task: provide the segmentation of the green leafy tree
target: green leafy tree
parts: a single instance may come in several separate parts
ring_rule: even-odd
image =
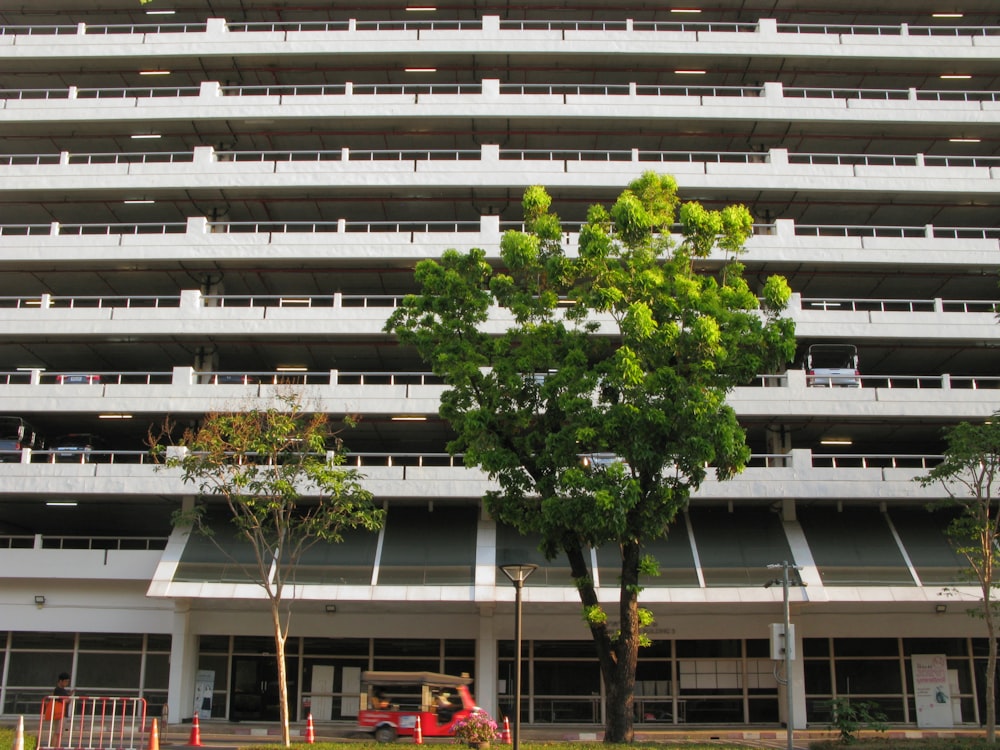
[[[501,245],[502,268],[491,268],[482,250],[446,251],[439,260],[422,260],[414,273],[422,292],[407,297],[385,326],[413,347],[448,384],[439,411],[457,433],[448,448],[486,471],[501,487],[484,499],[494,519],[542,537],[542,550],[549,559],[565,553],[582,602],[584,619],[594,639],[607,695],[606,742],[631,741],[635,669],[644,626],[653,622],[649,612],[639,607],[640,574],[655,574],[657,562],[644,552],[644,544],[662,537],[712,465],[723,480],[741,470],[750,455],[743,432],[725,399],[728,391],[763,371],[787,362],[794,353],[793,323],[779,316],[790,294],[784,278],[770,278],[762,289],[763,305],[745,281],[739,257],[752,228],[751,216],[741,205],[711,212],[694,203],[680,204],[673,178],[647,173],[629,185],[610,209],[594,205],[581,231],[578,256],[566,253],[559,218],[550,212],[551,198],[541,186],[529,187],[524,194],[525,232],[505,232]],[[618,610],[610,617],[598,601],[588,550],[603,546],[621,551]],[[679,216],[684,239],[676,244],[668,233]],[[726,257],[721,263],[707,260],[720,249]]]
[[[970,578],[974,579],[979,587],[981,598],[979,606],[969,612],[984,620],[988,641],[988,654],[985,678],[986,738],[989,744],[996,743],[996,683],[998,602],[991,593],[998,584],[998,546],[1000,542],[1000,513],[998,509],[998,482],[1000,478],[1000,413],[992,419],[982,424],[960,423],[945,430],[946,448],[943,461],[918,480],[925,486],[940,483],[948,494],[950,505],[957,506],[958,514],[945,528],[954,549],[968,561]]]
[[[154,441],[166,456],[166,466],[180,468],[185,482],[196,486],[201,501],[175,515],[175,523],[185,525],[213,539],[219,549],[233,559],[230,546],[216,539],[207,511],[220,500],[228,510],[238,538],[252,549],[253,563],[242,566],[246,575],[264,590],[269,603],[276,649],[282,738],[286,747],[290,742],[285,650],[295,592],[295,573],[304,553],[318,543],[340,543],[347,529],[379,530],[384,522],[384,512],[373,506],[371,494],[362,487],[360,474],[344,467],[343,442],[332,434],[327,414],[305,412],[297,394],[280,395],[273,406],[229,413],[209,413],[197,428],[187,429],[179,441],[180,450],[166,448],[160,440]]]

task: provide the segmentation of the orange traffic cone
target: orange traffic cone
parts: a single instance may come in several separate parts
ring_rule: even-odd
[[[312,714],[310,712],[307,717],[307,720],[304,741],[308,744],[315,744],[315,728]]]
[[[419,715],[418,715],[415,722],[413,738],[414,738],[414,744],[421,745],[423,744],[422,728],[421,723],[421,719]]]
[[[11,750],[24,750],[24,719],[22,714],[18,719],[18,720],[14,742]]]
[[[148,749],[146,750],[160,750],[159,739],[158,721],[155,717],[152,721],[149,738]]]
[[[512,740],[509,721],[509,718],[505,716],[504,721],[503,729],[501,735],[501,742],[504,744],[512,744]]]
[[[200,732],[199,718],[197,712],[193,717],[191,734],[189,740],[188,745],[194,747],[202,747]]]

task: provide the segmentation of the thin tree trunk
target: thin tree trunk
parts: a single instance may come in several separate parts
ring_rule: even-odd
[[[994,744],[996,740],[996,692],[995,679],[997,660],[997,644],[994,619],[991,609],[992,604],[987,597],[985,603],[985,617],[989,641],[988,646],[988,658],[985,678],[986,726],[986,744]]]
[[[283,746],[290,747],[290,726],[285,654],[285,635],[282,630],[281,623],[280,611],[277,603],[272,601],[272,615],[275,641],[278,678],[279,708]]]

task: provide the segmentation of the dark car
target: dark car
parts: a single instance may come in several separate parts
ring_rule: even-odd
[[[86,463],[95,462],[94,451],[100,451],[103,445],[103,440],[97,435],[90,433],[72,433],[57,438],[52,444],[51,448],[54,461],[59,462]]]

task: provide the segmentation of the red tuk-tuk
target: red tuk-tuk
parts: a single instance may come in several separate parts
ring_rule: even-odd
[[[445,737],[453,735],[456,724],[479,710],[469,689],[472,679],[467,676],[456,676],[426,672],[403,672],[367,671],[362,673],[361,708],[358,715],[358,728],[359,732],[372,733],[377,742],[392,742],[398,737],[413,737],[419,716],[422,737]]]

